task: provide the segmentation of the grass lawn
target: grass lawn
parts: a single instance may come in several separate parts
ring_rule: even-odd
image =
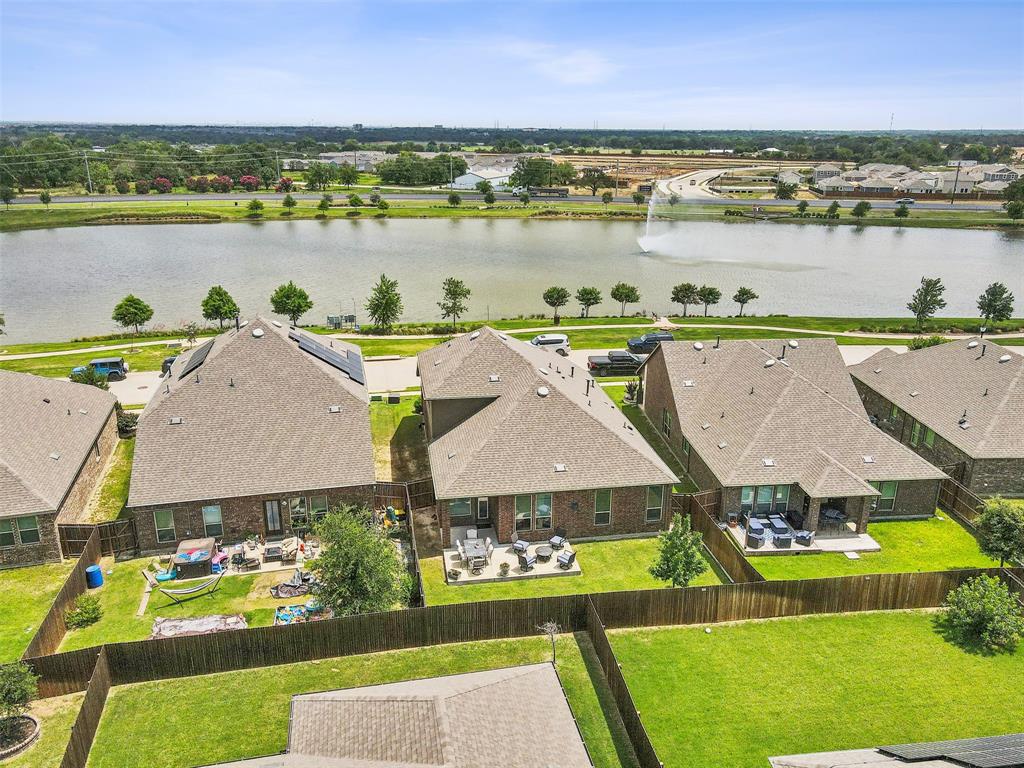
[[[634,699],[661,759],[668,768],[694,768],[717,765],[733,768],[764,768],[768,756],[869,747],[888,744],[1004,734],[1024,730],[1024,650],[993,656],[973,655],[946,641],[933,625],[936,614],[927,612],[891,612],[809,617],[715,625],[709,635],[700,627],[612,632],[611,641]]]
[[[88,523],[97,523],[117,519],[124,508],[127,499],[135,445],[135,437],[119,439],[101,482],[96,488],[87,505],[83,522]]]
[[[689,316],[684,318],[677,316],[669,318],[672,323],[705,324],[726,323],[732,325],[761,325],[823,331],[849,331],[903,333],[919,333],[918,327],[912,317],[851,317],[775,315],[757,316],[741,316],[717,317]],[[924,321],[920,332],[926,334],[974,328],[980,325],[987,325],[992,333],[1024,329],[1024,318],[987,323],[978,318],[935,317]]]
[[[937,517],[924,520],[869,523],[868,532],[881,546],[881,551],[876,553],[861,553],[859,560],[850,560],[840,553],[826,553],[814,555],[750,557],[748,561],[769,580],[815,578],[874,573],[934,571],[966,568],[995,567],[999,564],[982,554],[974,537],[955,520],[940,512]]]
[[[110,557],[102,561],[105,583],[98,592],[103,612],[102,618],[92,626],[67,632],[60,651],[74,650],[103,643],[145,639],[150,635],[154,619],[158,617],[194,617],[218,614],[243,614],[250,626],[266,626],[273,623],[274,608],[279,605],[305,601],[305,597],[276,601],[270,596],[269,587],[288,579],[293,574],[290,570],[244,575],[227,575],[220,582],[218,590],[212,595],[198,596],[179,606],[157,591],[152,592],[145,614],[141,617],[136,616],[146,583],[140,572],[152,559],[142,558],[114,563]],[[179,588],[198,582],[175,582],[172,587]],[[112,568],[114,573],[105,573]]]
[[[6,768],[50,768],[60,765],[70,736],[73,724],[86,694],[77,693],[36,701],[30,706],[30,713],[40,721],[41,731],[39,739],[25,751],[3,763]]]
[[[130,351],[130,345],[126,343],[121,347],[122,342],[113,342],[108,344],[117,348],[103,352],[79,353],[46,357],[11,360],[0,360],[0,368],[13,371],[31,373],[42,376],[57,377],[68,377],[74,367],[87,365],[90,361],[99,357],[124,357],[131,371],[153,371],[160,370],[162,362],[166,357],[177,354],[179,350],[170,350],[165,345],[142,346]],[[89,346],[108,346],[107,342],[100,342]]]
[[[0,571],[0,664],[18,659],[25,650],[73,567],[74,561],[9,569]]]
[[[475,585],[448,586],[445,581],[443,559],[439,557],[424,559],[420,562],[427,605],[432,605],[598,592],[663,588],[667,583],[654,578],[647,569],[655,561],[658,546],[656,538],[634,538],[608,541],[573,543],[571,548],[578,553],[577,561],[582,569],[582,575],[527,579],[511,579]],[[694,586],[719,584],[724,580],[710,568],[693,582]]]
[[[550,646],[544,637],[437,646],[293,664],[205,676],[152,682],[114,688],[110,694],[89,760],[89,768],[121,768],[129,764],[179,768],[277,753],[286,748],[290,697],[296,694],[484,670],[550,660]],[[564,635],[558,639],[558,668],[562,683],[596,768],[617,768],[635,765],[607,690],[594,685],[589,674],[594,654],[587,641]],[[176,738],[176,735],[202,733],[202,738]]]
[[[381,401],[371,402],[370,407],[371,430],[374,443],[374,454],[377,477],[382,480],[409,481],[421,479],[430,475],[424,431],[419,427],[420,416],[412,410],[416,397],[403,397],[398,404],[391,404]]]

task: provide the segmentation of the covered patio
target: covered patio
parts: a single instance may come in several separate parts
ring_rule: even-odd
[[[748,540],[746,524],[727,525],[726,529],[747,556],[769,555],[793,555],[811,552],[822,553],[827,552],[844,553],[876,552],[881,550],[881,545],[867,533],[858,533],[853,523],[847,523],[841,526],[816,531],[810,541],[803,537],[804,543],[794,543],[797,532],[787,521],[783,520],[788,530],[781,532],[781,526],[776,525],[777,534],[769,524],[763,525],[763,542],[752,546],[758,539]]]
[[[494,528],[453,527],[451,531],[452,546],[443,550],[443,562],[448,586],[537,578],[581,575],[582,571],[570,542],[559,550],[546,542],[529,543],[523,553],[532,564],[525,570],[518,552],[513,549],[512,543],[496,543]],[[567,568],[559,563],[559,555],[568,556],[571,561]],[[507,564],[507,570],[502,574],[502,564]]]

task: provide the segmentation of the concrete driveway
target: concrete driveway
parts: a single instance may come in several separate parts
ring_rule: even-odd
[[[124,381],[110,382],[109,389],[123,405],[145,405],[159,389],[162,383],[162,378],[159,371],[144,371],[142,372],[129,372]]]

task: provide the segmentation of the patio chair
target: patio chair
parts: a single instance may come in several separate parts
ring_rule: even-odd
[[[173,600],[176,604],[180,605],[185,601],[180,598],[186,598],[205,593],[212,595],[217,589],[224,574],[222,573],[204,581],[197,585],[191,587],[178,589],[166,589],[160,588],[160,592]]]
[[[797,530],[794,535],[795,541],[798,544],[808,547],[813,543],[815,536],[815,531]]]
[[[766,538],[762,528],[762,532],[755,532],[749,529],[746,536],[746,546],[754,549],[758,549],[764,546]]]
[[[469,528],[467,531],[466,536],[467,539],[478,539],[478,533],[477,529],[473,528]]]
[[[467,557],[461,541],[457,540],[456,544],[459,555],[460,563],[464,565],[467,564]]]
[[[514,542],[512,546],[514,552],[519,553],[526,553],[528,549],[529,545],[526,541],[519,539]]]
[[[562,549],[568,542],[566,537],[567,533],[564,528],[556,528],[553,536],[549,540],[549,544],[555,549]]]
[[[536,563],[536,557],[532,555],[528,555],[523,553],[518,553],[518,559],[521,572],[527,572],[533,569]]]
[[[746,524],[746,527],[748,534],[761,535],[764,531],[764,525],[757,519],[753,517],[748,517]]]
[[[281,562],[284,563],[296,561],[299,549],[298,541],[297,537],[293,537],[284,541],[281,546]]]
[[[790,533],[783,534],[777,534],[773,536],[773,541],[776,547],[782,549],[786,549],[791,548],[793,537]]]
[[[494,547],[492,543],[489,537],[486,541],[486,561],[489,563],[491,560]]]
[[[576,558],[576,551],[565,551],[558,554],[557,559],[558,566],[563,570],[568,570],[572,568]]]

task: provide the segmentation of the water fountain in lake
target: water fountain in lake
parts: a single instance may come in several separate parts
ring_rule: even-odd
[[[648,204],[645,231],[636,241],[643,252],[648,253],[655,249],[659,240],[669,234],[670,226],[668,220],[672,218],[674,206],[669,205],[668,197],[660,192],[656,181]]]

